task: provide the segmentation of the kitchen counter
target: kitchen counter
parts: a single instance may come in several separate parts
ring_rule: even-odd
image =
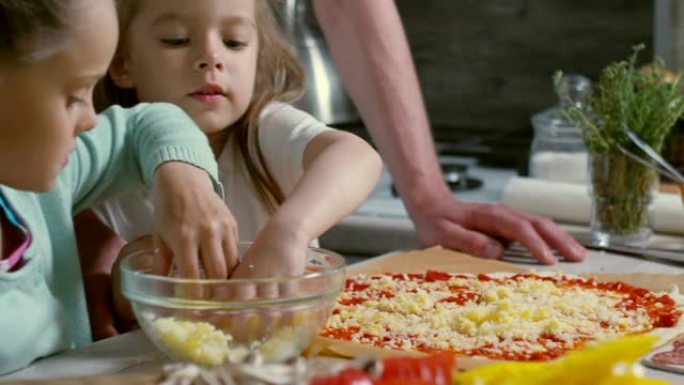
[[[353,214],[343,220],[320,239],[322,247],[337,251],[345,256],[349,265],[382,254],[398,250],[410,250],[419,248],[412,222],[408,219],[401,201],[391,195],[389,174],[384,172],[380,182],[367,201]],[[0,378],[0,382],[10,380],[30,380],[103,374],[140,372],[158,369],[164,358],[145,337],[141,332],[132,332],[40,360],[28,368]],[[569,273],[609,272],[614,273],[659,273],[684,274],[684,265],[669,265],[613,253],[590,251],[586,261],[581,263],[560,262],[552,266],[535,265],[532,260],[518,257],[504,257],[507,261],[539,270],[557,270]],[[460,200],[477,202],[496,202],[500,200],[500,194],[508,180],[516,175],[515,171],[472,167],[468,174],[481,179],[486,183],[479,189],[457,193]],[[675,384],[684,383],[684,376],[650,369],[645,369],[649,376],[668,380]],[[680,245],[684,250],[684,237],[654,237],[657,244]],[[577,227],[567,227],[571,230],[587,230]]]
[[[64,377],[119,373],[141,372],[159,369],[160,364],[164,362],[164,358],[145,337],[142,333],[138,331],[105,340],[77,349],[69,351],[37,361],[28,368],[0,378],[0,382],[11,380],[31,380]],[[667,265],[651,261],[610,253],[590,251],[587,260],[581,263],[570,263],[564,262],[551,266],[541,266],[517,259],[508,261],[522,264],[538,270],[558,270],[570,273],[603,272],[625,273],[638,272],[684,274],[684,266]],[[649,376],[668,380],[675,384],[684,383],[684,376],[650,369],[645,369]],[[357,256],[351,256],[350,261],[356,260]]]

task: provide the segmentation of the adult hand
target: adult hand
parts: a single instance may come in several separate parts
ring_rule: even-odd
[[[500,204],[463,203],[450,196],[433,201],[430,206],[410,213],[416,227],[420,243],[425,246],[440,245],[485,258],[497,259],[502,257],[507,242],[516,241],[528,249],[538,262],[544,264],[552,264],[556,262],[552,249],[556,251],[568,261],[582,261],[586,255],[586,250],[563,229],[549,219],[517,211]]]
[[[196,278],[200,277],[200,262],[207,278],[226,278],[237,263],[238,259],[237,243],[238,237],[237,225],[234,218],[220,197],[215,193],[210,179],[205,171],[188,164],[180,162],[168,162],[159,167],[155,174],[154,194],[156,235],[155,246],[159,249],[155,267],[155,273],[167,275],[174,263],[181,277]]]

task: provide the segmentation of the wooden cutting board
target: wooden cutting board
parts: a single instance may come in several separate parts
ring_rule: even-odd
[[[496,260],[477,258],[461,253],[436,247],[424,250],[390,254],[353,265],[348,268],[348,276],[362,273],[371,274],[389,272],[424,272],[428,269],[459,273],[523,272],[531,270],[520,266]],[[310,348],[310,352],[341,357],[356,357],[373,355],[383,357],[397,355],[418,355],[422,353],[409,353],[350,342],[318,337],[313,342]],[[674,284],[684,291],[684,275],[652,274],[638,273],[640,274],[598,274],[592,275],[599,281],[614,281],[618,280],[654,291],[670,290]],[[459,357],[458,361],[459,369],[465,370],[494,362],[493,360],[477,359],[466,357]]]
[[[3,385],[36,385],[40,384],[49,385],[130,385],[157,385],[161,379],[161,373],[133,373],[131,374],[124,374],[80,377],[57,379],[53,379],[30,381],[16,381],[2,382]]]

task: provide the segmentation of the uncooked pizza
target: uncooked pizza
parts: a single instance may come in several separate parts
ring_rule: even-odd
[[[678,292],[656,293],[621,282],[598,282],[593,279],[556,273],[532,273],[458,274],[436,271],[426,273],[359,275],[347,279],[344,292],[339,298],[322,336],[390,349],[426,352],[450,351],[463,355],[509,360],[533,361],[554,359],[591,341],[610,339],[621,335],[650,333],[674,336],[682,329],[680,321],[682,300]]]

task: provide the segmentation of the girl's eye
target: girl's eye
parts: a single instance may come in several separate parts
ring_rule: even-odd
[[[175,47],[182,46],[188,43],[189,39],[188,38],[180,37],[176,37],[172,38],[163,38],[159,40],[165,45]]]
[[[244,48],[248,46],[248,43],[246,42],[236,40],[232,40],[228,39],[229,40],[224,40],[224,45],[229,48],[234,49],[240,49]]]
[[[76,106],[87,106],[88,104],[85,99],[79,97],[71,96],[67,98],[67,108],[70,108]]]

